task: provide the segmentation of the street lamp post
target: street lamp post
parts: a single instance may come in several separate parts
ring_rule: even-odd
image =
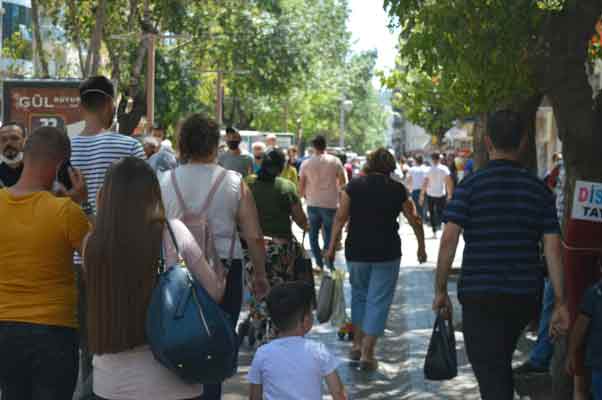
[[[340,122],[340,130],[339,147],[344,148],[345,146],[345,113],[350,111],[353,105],[353,101],[343,98],[341,99]]]

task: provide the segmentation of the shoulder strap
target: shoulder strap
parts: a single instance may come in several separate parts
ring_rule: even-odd
[[[176,171],[171,169],[170,174],[172,183],[174,187],[175,193],[179,204],[185,214],[187,214],[189,211],[183,199],[183,197],[176,178]]]
[[[236,242],[236,237],[238,228],[237,225],[236,218],[235,220],[233,230],[231,238],[231,242],[229,251],[228,262],[228,268],[230,268],[233,260]],[[244,195],[243,191],[245,190],[244,180],[241,177],[240,185],[240,189],[241,201],[238,202],[238,207],[236,211],[235,216],[238,216],[238,213],[240,208],[240,204]]]
[[[219,187],[223,181],[225,177],[229,170],[223,169],[223,171],[221,172],[216,180],[211,187],[206,200],[202,208],[201,207],[200,215],[202,215],[206,214],[212,202]]]

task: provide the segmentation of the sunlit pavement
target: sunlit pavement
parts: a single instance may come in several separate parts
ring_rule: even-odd
[[[350,361],[347,354],[351,346],[349,342],[338,341],[337,329],[329,324],[316,325],[309,336],[324,343],[341,359],[340,373],[351,399],[405,399],[409,400],[436,399],[463,399],[470,400],[479,398],[476,382],[465,355],[463,340],[461,333],[456,334],[458,348],[459,376],[453,380],[441,383],[425,381],[422,370],[424,359],[434,320],[434,315],[431,309],[434,281],[434,270],[439,241],[435,239],[427,239],[427,250],[429,262],[420,266],[416,258],[417,245],[411,230],[406,224],[402,229],[403,252],[402,267],[385,337],[379,343],[377,355],[380,361],[379,370],[373,373],[362,372]],[[241,367],[237,376],[225,384],[225,400],[236,400],[248,398],[248,387],[244,378],[251,360],[251,350],[244,346],[241,352]],[[341,253],[337,258],[337,268],[346,268]],[[455,265],[460,265],[463,243],[461,243],[456,259]],[[455,299],[456,304],[454,320],[461,320],[459,307]],[[455,298],[456,285],[454,280],[450,285],[450,294]],[[347,304],[349,305],[350,288],[347,282],[346,287]],[[432,234],[428,231],[427,238]]]

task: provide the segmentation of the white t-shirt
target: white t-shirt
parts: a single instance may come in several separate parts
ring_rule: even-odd
[[[442,197],[446,196],[447,192],[446,187],[446,178],[450,176],[450,172],[448,168],[441,164],[431,166],[428,172],[427,177],[429,180],[428,186],[426,192],[428,196],[435,197]]]
[[[233,171],[229,171],[215,194],[208,212],[209,221],[215,241],[216,249],[221,259],[228,259],[230,250],[233,232],[237,228],[236,219],[241,199],[241,175]],[[194,213],[199,212],[205,202],[210,188],[223,169],[216,164],[184,164],[175,169],[178,186],[182,193],[183,199],[190,211]],[[160,176],[160,182],[163,200],[166,211],[167,217],[171,219],[180,219],[183,215],[171,178],[171,172],[166,172]],[[237,235],[235,239],[234,259],[242,259],[242,249]]]
[[[411,190],[413,191],[417,190],[421,190],[425,179],[430,168],[424,165],[414,166],[409,169],[409,174],[412,179],[412,186]]]
[[[325,345],[299,336],[276,339],[259,348],[253,360],[252,365],[247,377],[251,384],[263,385],[263,400],[322,400],[322,386],[323,378],[335,371],[339,364],[339,360],[328,351]]]

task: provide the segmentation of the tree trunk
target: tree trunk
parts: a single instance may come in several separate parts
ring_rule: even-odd
[[[49,78],[49,72],[48,63],[44,49],[41,34],[40,28],[40,24],[39,7],[38,0],[31,0],[32,26],[34,37],[35,46],[34,53],[38,56],[33,58],[36,62],[39,61],[39,65],[41,69],[41,74],[40,74],[42,78]]]
[[[86,75],[89,76],[97,75],[100,64],[100,50],[106,17],[107,0],[98,0],[97,7],[95,14],[95,24],[90,43],[88,54],[86,61]]]
[[[570,215],[576,180],[588,180],[602,182],[602,164],[600,160],[602,145],[602,110],[600,102],[592,100],[592,90],[589,84],[585,69],[587,57],[587,45],[594,32],[594,26],[602,11],[602,7],[597,0],[581,0],[566,7],[566,11],[548,19],[543,27],[537,55],[538,59],[534,66],[539,85],[552,103],[558,127],[559,136],[563,143],[564,166],[566,171],[565,188],[565,215]],[[557,368],[554,377],[554,400],[565,400],[571,391],[570,384],[562,368]],[[563,360],[557,361],[562,366]]]
[[[486,135],[487,119],[487,114],[483,113],[484,114],[479,115],[475,124],[473,136],[474,141],[473,144],[474,150],[473,155],[474,167],[475,171],[485,166],[489,160],[488,154],[485,143],[484,139]]]
[[[86,60],[84,59],[82,47],[81,36],[81,31],[79,23],[76,21],[78,20],[77,13],[77,5],[75,0],[69,0],[67,4],[69,14],[68,18],[70,18],[73,28],[75,36],[75,44],[78,55],[79,65],[82,78],[86,76]]]
[[[524,131],[526,140],[525,144],[521,150],[520,160],[522,165],[537,175],[537,160],[536,137],[536,116],[543,96],[539,95],[535,95],[530,98],[522,102],[515,107],[515,111],[519,112],[525,124]]]

